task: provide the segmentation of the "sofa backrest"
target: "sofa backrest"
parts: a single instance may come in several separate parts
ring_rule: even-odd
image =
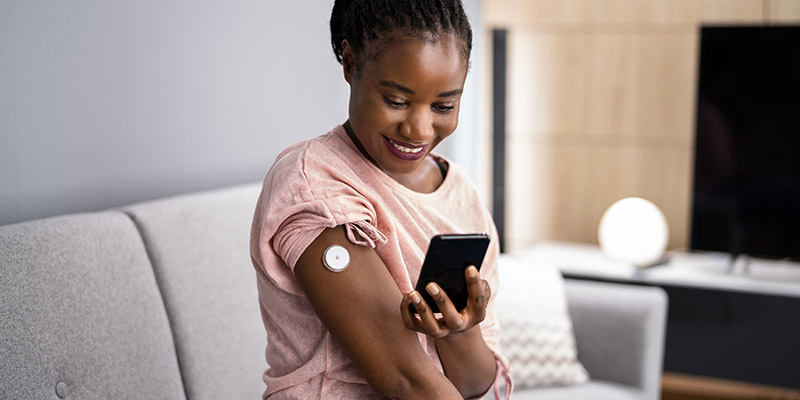
[[[70,215],[4,226],[0,226],[0,399],[47,399],[70,398],[93,399],[186,399],[169,324],[157,283],[141,238],[134,225],[126,215],[116,210],[98,213]]]
[[[251,223],[261,184],[251,184],[207,192],[197,193],[133,205],[124,209],[131,217],[141,232],[160,286],[175,338],[176,348],[187,396],[189,400],[220,399],[258,399],[266,388],[261,375],[267,367],[265,359],[266,335],[259,310],[255,274],[249,255],[249,236]]]

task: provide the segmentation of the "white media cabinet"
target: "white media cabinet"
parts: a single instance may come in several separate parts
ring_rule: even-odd
[[[788,261],[760,259],[742,256],[731,262],[731,257],[723,253],[697,253],[681,251],[669,251],[662,262],[646,268],[637,268],[631,264],[610,259],[603,254],[598,246],[594,245],[549,241],[545,241],[515,253],[521,257],[534,257],[537,261],[549,263],[560,269],[565,276],[570,277],[606,280],[655,285],[659,286],[664,285],[704,289],[710,289],[777,296],[800,297],[800,263]]]

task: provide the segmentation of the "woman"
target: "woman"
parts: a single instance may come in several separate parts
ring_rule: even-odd
[[[431,151],[456,129],[461,96],[469,64],[472,32],[459,0],[356,0],[335,2],[331,18],[332,45],[350,89],[349,118],[344,124],[315,139],[296,144],[279,155],[266,177],[253,222],[251,253],[256,270],[262,315],[269,339],[264,399],[350,399],[373,398],[449,399],[482,397],[501,376],[511,388],[507,362],[498,352],[498,327],[492,311],[491,292],[496,286],[498,245],[493,241],[480,272],[473,266],[465,272],[469,293],[468,306],[459,313],[441,289],[433,283],[426,288],[443,312],[434,315],[414,287],[430,238],[436,234],[486,232],[497,238],[495,226],[464,171]],[[326,268],[325,250],[340,245],[351,259],[345,268]]]

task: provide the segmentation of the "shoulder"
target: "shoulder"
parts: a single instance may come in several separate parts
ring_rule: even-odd
[[[289,213],[308,207],[324,209],[337,221],[343,220],[353,215],[363,215],[365,208],[372,210],[372,203],[376,195],[373,177],[369,172],[368,161],[362,158],[343,132],[337,131],[338,127],[332,131],[319,137],[290,146],[278,156],[264,182],[262,201],[272,210],[280,214]]]
[[[277,156],[266,178],[274,185],[281,186],[298,182],[307,182],[328,177],[334,172],[348,166],[352,167],[355,161],[352,152],[337,131],[342,127],[337,127],[329,132],[315,138],[297,143],[287,148]]]
[[[293,169],[298,166],[302,166],[310,160],[314,160],[320,157],[326,158],[337,151],[331,147],[338,145],[334,139],[334,130],[314,138],[306,140],[293,144],[282,151],[276,158],[269,172],[275,172],[279,173],[289,167]]]

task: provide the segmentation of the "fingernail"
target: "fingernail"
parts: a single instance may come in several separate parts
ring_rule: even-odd
[[[426,285],[426,289],[430,295],[435,296],[439,294],[439,289],[432,283],[430,283]]]
[[[421,299],[419,295],[415,292],[411,292],[410,296],[412,303],[416,304],[420,304],[421,303]]]
[[[477,277],[478,273],[478,271],[476,267],[474,266],[469,266],[467,270],[468,275],[470,278],[474,278]]]

